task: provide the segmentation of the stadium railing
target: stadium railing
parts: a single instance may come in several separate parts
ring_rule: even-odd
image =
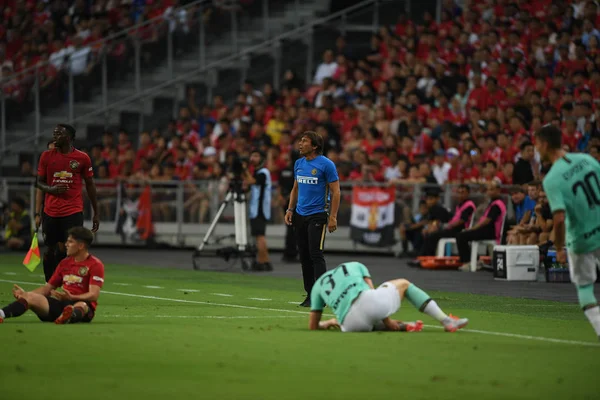
[[[99,207],[100,227],[97,237],[97,243],[116,246],[124,244],[144,246],[145,242],[133,239],[126,239],[116,231],[123,223],[127,215],[134,216],[138,210],[136,202],[147,185],[151,187],[152,199],[151,206],[157,241],[177,247],[194,247],[199,245],[223,200],[228,188],[228,180],[214,181],[142,181],[131,179],[126,181],[96,180]],[[350,217],[352,204],[352,188],[357,186],[376,187],[388,187],[388,185],[371,182],[346,182],[341,183],[342,196],[338,218],[339,229],[333,234],[327,235],[327,249],[343,251],[371,251],[387,253],[395,252],[395,248],[372,248],[350,241]],[[396,186],[396,227],[400,224],[403,215],[413,216],[418,212],[419,203],[428,187],[437,186],[425,184],[405,184]],[[31,215],[34,214],[35,193],[34,180],[30,178],[1,178],[0,183],[0,201],[6,205],[15,197],[22,197],[29,206]],[[274,186],[272,194],[272,219],[267,230],[267,236],[270,249],[283,249],[286,226],[283,222],[284,204],[280,201],[278,188]],[[234,233],[233,205],[225,209],[214,234],[217,237],[230,235]],[[440,203],[453,212],[456,202],[454,194],[458,185],[448,184],[443,187]],[[478,217],[485,207],[484,185],[473,184],[471,194],[478,207]],[[91,212],[88,200],[84,197],[86,226],[91,226]],[[502,191],[504,199],[509,206],[512,200],[508,194],[509,186],[505,186]],[[512,207],[508,207],[510,217],[512,217]],[[398,239],[398,229],[395,234]],[[403,212],[405,208],[410,212]]]
[[[208,47],[206,43],[206,24],[197,23],[207,0],[198,0],[182,8],[190,11],[195,32],[189,34],[195,36],[199,45],[197,67],[189,72],[177,74],[173,67],[174,59],[173,32],[168,26],[170,21],[161,16],[108,37],[89,46],[101,47],[95,77],[101,84],[102,107],[92,108],[82,108],[82,114],[76,113],[73,74],[67,69],[67,116],[55,115],[58,119],[76,126],[97,117],[103,118],[105,127],[109,127],[110,113],[117,113],[127,105],[139,110],[142,117],[147,106],[144,99],[162,93],[175,93],[178,100],[182,100],[182,86],[191,81],[203,81],[207,87],[206,99],[209,104],[213,95],[223,83],[218,82],[218,71],[224,68],[239,69],[242,82],[251,71],[251,57],[262,54],[272,56],[273,63],[255,72],[261,82],[265,76],[278,91],[285,66],[290,64],[291,60],[301,57],[305,65],[304,76],[307,82],[312,82],[314,72],[321,59],[315,60],[315,51],[322,52],[334,43],[323,44],[319,39],[321,34],[331,36],[331,28],[344,34],[348,28],[360,31],[359,27],[365,27],[365,20],[369,21],[368,27],[374,32],[384,18],[389,25],[391,16],[385,14],[386,7],[394,6],[395,0],[365,0],[325,17],[308,20],[302,25],[299,17],[296,28],[274,37],[269,38],[269,0],[261,0],[264,20],[264,42],[246,47],[239,45],[239,12],[232,8],[230,21],[226,21],[231,34],[231,51],[228,56],[208,63]],[[39,146],[43,133],[40,126],[41,114],[40,102],[43,93],[40,87],[40,70],[46,63],[25,70],[12,77],[31,75],[34,112],[30,119],[35,120],[29,137],[6,144],[5,96],[0,92],[0,156],[20,151],[34,143]],[[159,51],[166,53],[168,79],[147,87],[142,86],[142,74],[145,67],[142,51],[143,41],[139,35],[131,35],[130,32],[138,32],[150,24],[158,24],[160,30],[166,33],[166,39],[157,46]],[[108,89],[110,72],[108,50],[110,45],[120,40],[125,41],[133,47],[133,92],[125,97],[110,98]],[[301,52],[282,51],[282,42],[300,39],[307,48]],[[410,10],[412,0],[405,0],[405,9]],[[139,131],[145,130],[141,116]],[[300,7],[301,1],[295,0],[296,7]],[[178,110],[173,110],[174,118]],[[366,49],[354,49],[361,52]]]

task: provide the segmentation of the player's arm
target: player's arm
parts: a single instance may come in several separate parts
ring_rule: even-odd
[[[47,296],[51,294],[52,290],[56,289],[55,288],[51,283],[46,283],[45,285],[37,288],[30,292],[40,294],[44,296]]]
[[[95,183],[91,174],[92,168],[90,164],[88,174],[84,175],[84,179],[87,193],[92,207],[93,212],[92,223],[93,221],[93,226],[91,230],[94,233],[98,231],[99,225],[98,209],[97,196],[97,192]]]
[[[290,197],[288,205],[288,210],[294,210],[296,206],[298,197],[298,185],[296,180],[295,179],[294,184],[292,190],[290,193]]]
[[[98,300],[100,293],[101,289],[100,286],[96,285],[90,285],[89,287],[89,291],[86,293],[79,295],[70,295],[71,300],[76,301],[83,301],[94,302]]]
[[[553,224],[555,236],[554,244],[557,251],[563,251],[565,244],[565,214],[564,210],[556,210],[553,215]]]
[[[555,238],[554,243],[557,253],[563,253],[565,244],[565,211],[566,207],[559,182],[556,180],[550,181],[547,176],[543,183],[544,191],[546,194],[549,205],[553,215],[553,222]]]
[[[365,277],[363,278],[364,280],[371,289],[374,289],[373,283],[371,278],[369,277]]]
[[[309,330],[317,330],[319,329],[319,325],[322,315],[322,311],[316,311],[316,310],[310,312],[309,321]]]
[[[331,203],[330,218],[335,218],[337,221],[338,210],[339,212],[339,207],[341,199],[341,193],[339,181],[338,179],[337,181],[328,183],[331,194]]]

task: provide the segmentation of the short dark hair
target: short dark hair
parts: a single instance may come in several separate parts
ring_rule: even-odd
[[[465,184],[460,184],[458,187],[458,189],[463,189],[467,191],[469,193],[470,193],[470,189],[469,185]]]
[[[562,145],[562,132],[556,127],[552,125],[545,125],[537,131],[535,135],[537,139],[544,141],[548,144],[549,148],[554,149],[560,149]]]
[[[322,154],[324,145],[323,137],[322,139],[321,135],[320,135],[313,131],[306,131],[302,134],[301,138],[303,137],[307,137],[311,142],[312,146],[316,147],[315,152],[318,154]]]
[[[86,245],[86,249],[90,247],[94,237],[92,232],[88,229],[84,227],[79,226],[70,228],[68,232],[68,236],[71,236],[75,241],[82,242]]]
[[[520,145],[520,151],[524,151],[527,147],[532,146],[533,146],[533,143],[530,141],[528,140],[524,142]]]
[[[58,124],[58,126],[62,127],[68,132],[71,137],[72,140],[75,139],[76,130],[72,125],[66,124],[60,123],[62,124]]]

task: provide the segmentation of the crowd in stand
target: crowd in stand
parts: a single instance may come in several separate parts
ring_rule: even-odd
[[[288,168],[295,158],[295,142],[303,131],[314,130],[325,139],[324,153],[336,163],[341,181],[389,183],[409,192],[408,184],[484,183],[493,181],[506,185],[526,185],[541,178],[549,166],[541,164],[534,148],[534,132],[545,124],[554,124],[562,130],[564,147],[570,151],[588,152],[600,161],[600,32],[595,28],[600,20],[598,3],[591,1],[516,0],[512,1],[465,1],[463,8],[451,0],[443,0],[440,23],[427,12],[417,24],[401,14],[395,26],[382,26],[372,35],[369,50],[364,52],[340,35],[324,54],[311,82],[305,82],[292,70],[285,71],[279,90],[271,84],[246,81],[235,99],[213,98],[212,104],[199,104],[195,91],[191,89],[177,119],[170,122],[164,130],[155,129],[139,133],[127,132],[107,132],[98,145],[89,148],[98,178],[148,179],[158,181],[181,180],[211,180],[223,178],[234,157],[246,157],[252,148],[259,148],[267,154],[267,164],[276,182],[281,170]],[[532,243],[546,238],[533,238],[531,229],[514,228],[509,235],[512,243]],[[207,205],[197,206],[192,200],[193,212],[200,212],[200,221],[205,221]],[[521,225],[536,224],[531,212]],[[402,217],[402,224],[412,223],[412,215]],[[522,193],[517,189],[512,195],[514,202]],[[206,202],[206,196],[198,192],[196,198]],[[549,233],[547,226],[541,226],[543,233]]]
[[[126,79],[134,69],[134,41],[140,40],[143,71],[156,66],[167,54],[166,34],[171,30],[176,57],[195,43],[198,35],[192,34],[197,23],[198,9],[196,5],[183,8],[191,0],[57,0],[35,1],[27,0],[1,0],[0,5],[0,85],[6,101],[6,117],[8,123],[24,118],[33,109],[34,95],[32,90],[37,72],[40,91],[40,109],[44,113],[67,101],[68,95],[68,74],[72,74],[74,82],[74,101],[88,101],[92,94],[100,90],[102,57],[106,55],[109,83]],[[229,7],[223,0],[204,3],[203,19],[210,32],[215,29],[214,22],[219,20],[219,12]],[[252,1],[244,0],[242,6]],[[109,36],[110,41],[101,41]]]

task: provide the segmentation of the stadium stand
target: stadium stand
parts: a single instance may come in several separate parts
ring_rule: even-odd
[[[244,158],[256,146],[268,153],[268,165],[277,181],[279,171],[294,161],[294,144],[301,132],[314,129],[325,138],[325,154],[337,163],[342,182],[387,182],[410,194],[410,184],[482,183],[496,179],[504,185],[522,184],[542,177],[546,169],[532,149],[533,132],[544,124],[556,124],[563,130],[565,146],[571,151],[587,151],[600,159],[600,64],[598,23],[600,16],[596,2],[517,1],[508,3],[469,2],[465,8],[450,0],[443,0],[439,23],[428,10],[414,19],[398,11],[396,24],[387,23],[371,34],[328,32],[318,40],[322,57],[308,83],[291,62],[281,79],[280,91],[275,91],[271,76],[260,72],[261,65],[253,66],[248,79],[237,92],[215,95],[211,104],[203,103],[193,82],[187,86],[187,100],[179,107],[179,118],[143,132],[124,130],[104,133],[101,143],[85,145],[94,162],[97,177],[121,180],[222,180],[235,154]],[[207,197],[190,186],[191,194],[186,204],[186,215],[191,221],[208,222]],[[172,198],[165,194],[155,206],[156,219],[168,220]],[[161,12],[155,3],[139,13]],[[107,193],[114,189],[115,184],[107,184]],[[108,204],[105,213],[114,213]]]

